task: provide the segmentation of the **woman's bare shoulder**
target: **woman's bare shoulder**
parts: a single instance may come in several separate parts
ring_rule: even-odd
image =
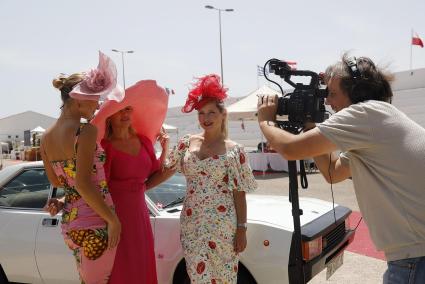
[[[196,142],[203,143],[201,142],[205,139],[204,138],[202,134],[187,134],[188,139],[191,143],[192,141]]]
[[[229,149],[233,148],[237,146],[241,146],[240,144],[232,140],[228,139],[225,140],[226,146],[226,148]]]
[[[79,139],[79,141],[89,142],[96,141],[97,135],[97,129],[94,125],[90,124],[86,124],[80,128]]]
[[[186,135],[190,138],[188,139],[201,139],[203,140],[204,138],[202,134],[200,133],[196,134],[188,134]]]

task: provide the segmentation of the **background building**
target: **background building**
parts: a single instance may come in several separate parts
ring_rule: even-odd
[[[19,142],[24,140],[24,131],[33,129],[39,126],[45,129],[49,128],[57,119],[43,114],[32,111],[28,111],[20,113],[2,118],[0,118],[0,141],[3,142],[13,142],[11,143]]]

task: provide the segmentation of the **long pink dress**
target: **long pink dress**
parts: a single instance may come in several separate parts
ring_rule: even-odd
[[[122,227],[121,239],[117,248],[116,257],[109,284],[121,284],[125,283],[144,284],[156,284],[157,280],[155,259],[153,234],[150,222],[149,214],[145,199],[145,181],[151,174],[159,168],[159,163],[155,156],[154,150],[150,140],[145,137],[141,136],[139,138],[142,145],[139,153],[135,156],[121,151],[114,148],[110,142],[103,140],[102,145],[106,153],[106,157],[105,170],[109,187],[115,207],[117,215],[121,221]]]

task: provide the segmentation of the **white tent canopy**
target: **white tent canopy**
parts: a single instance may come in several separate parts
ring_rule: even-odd
[[[258,95],[279,95],[281,93],[263,84],[263,86],[256,90],[252,92],[244,98],[227,107],[228,119],[231,120],[258,120],[256,115],[257,111]]]
[[[34,133],[44,133],[45,131],[45,129],[43,127],[39,126],[37,126],[37,127],[31,130],[30,132],[32,133],[36,132]]]
[[[169,133],[174,133],[178,132],[178,128],[174,126],[163,123],[163,126],[165,130]]]

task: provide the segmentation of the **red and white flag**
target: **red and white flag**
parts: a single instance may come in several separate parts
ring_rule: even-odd
[[[415,33],[416,34],[412,36],[412,39],[411,44],[413,45],[417,45],[421,47],[422,49],[424,46],[422,39],[417,35],[419,34]]]

